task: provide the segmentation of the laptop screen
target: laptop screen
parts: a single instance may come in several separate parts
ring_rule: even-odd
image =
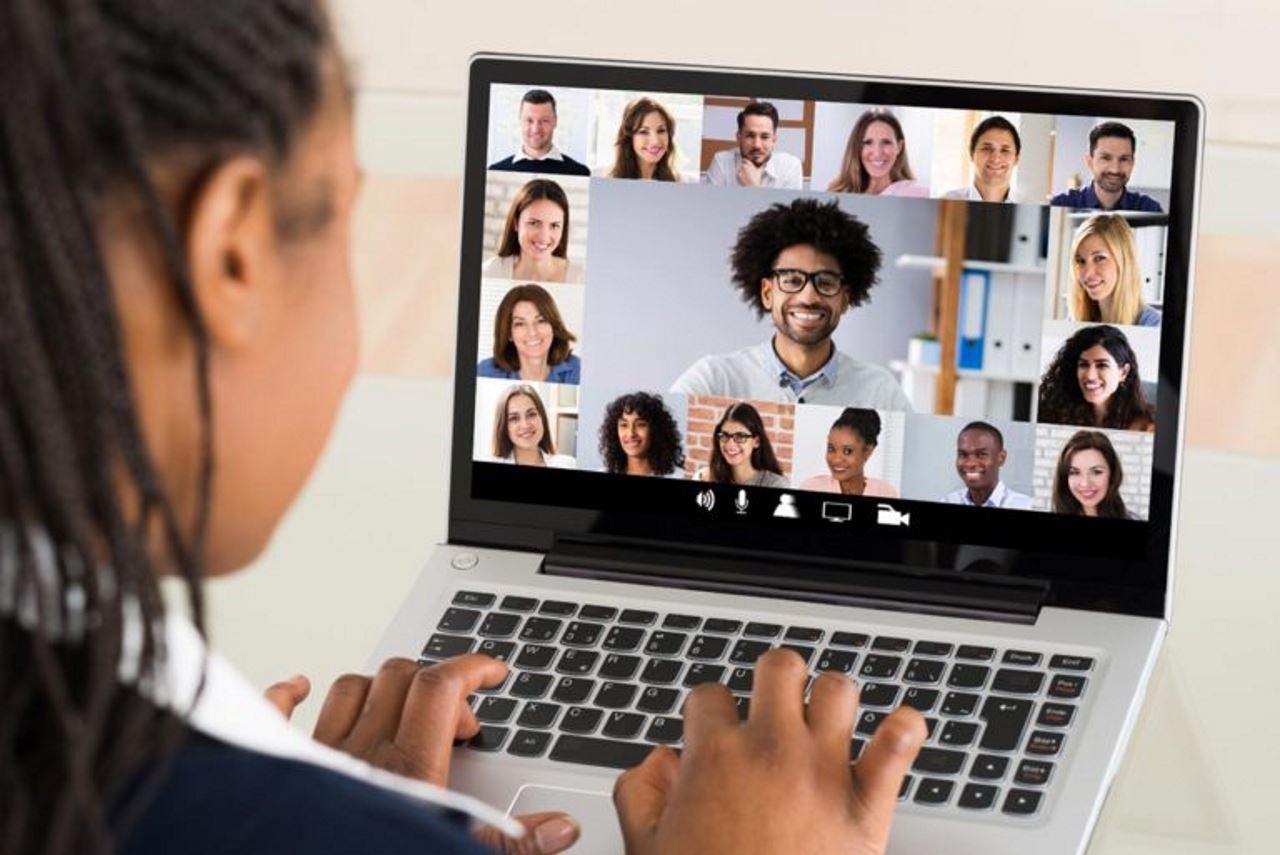
[[[1187,102],[930,85],[483,59],[473,64],[463,251],[459,384],[454,499],[479,517],[561,533],[576,531],[841,554],[911,565],[909,544],[988,550],[1000,572],[1051,577],[1067,566],[1107,567],[1114,583],[1151,588],[1168,552],[1186,293],[1191,181],[1198,123],[1186,121]]]

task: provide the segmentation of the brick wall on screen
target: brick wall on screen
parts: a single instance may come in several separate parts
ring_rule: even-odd
[[[1120,458],[1124,479],[1120,492],[1128,511],[1143,519],[1147,519],[1149,513],[1154,434],[1141,432],[1104,430]],[[1082,428],[1071,426],[1045,425],[1037,425],[1034,473],[1034,506],[1041,510],[1050,510],[1052,503],[1053,480],[1059,454],[1069,438]]]
[[[686,439],[686,474],[691,476],[699,469],[709,465],[714,439],[713,435],[716,424],[728,406],[738,402],[738,399],[712,396],[691,396],[688,400],[688,423]],[[784,475],[790,479],[792,473],[795,405],[786,403],[762,402],[751,402],[759,413]]]

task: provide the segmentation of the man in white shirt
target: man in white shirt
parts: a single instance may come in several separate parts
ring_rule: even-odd
[[[882,366],[857,361],[837,350],[831,337],[845,311],[866,301],[881,263],[881,251],[871,240],[867,226],[832,202],[803,197],[788,204],[778,203],[756,214],[740,232],[732,254],[733,284],[759,316],[770,315],[777,332],[767,341],[729,354],[703,356],[676,379],[671,391],[689,395],[715,395],[748,400],[827,404],[893,411],[910,411],[910,404],[893,375]]]
[[[779,118],[776,108],[770,102],[756,101],[746,106],[737,116],[737,148],[716,153],[705,175],[706,182],[715,185],[733,185],[790,189],[803,189],[802,162],[792,154],[775,151]]]
[[[958,435],[956,465],[957,472],[965,486],[944,496],[941,501],[945,503],[981,507],[1008,508],[1030,510],[1032,506],[1030,497],[1007,487],[1000,478],[1000,470],[1007,460],[1007,452],[1003,444],[1003,435],[996,426],[976,420],[966,425]]]
[[[1016,127],[1007,119],[997,114],[985,119],[976,126],[971,135],[969,149],[974,172],[974,180],[968,187],[948,192],[943,198],[958,199],[979,202],[1014,203],[1020,201],[1012,189],[1012,179],[1020,157],[1021,141]]]
[[[590,168],[560,152],[554,144],[554,135],[558,120],[555,100],[552,94],[542,89],[532,89],[525,93],[520,104],[520,114],[521,146],[514,154],[489,166],[493,170],[565,175],[590,176]]]

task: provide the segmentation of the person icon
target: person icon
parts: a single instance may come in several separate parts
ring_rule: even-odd
[[[783,494],[779,499],[779,503],[773,514],[774,517],[781,518],[800,519],[800,514],[795,504],[795,498],[790,494]]]

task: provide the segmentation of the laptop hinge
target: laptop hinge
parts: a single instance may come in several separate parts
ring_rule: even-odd
[[[545,556],[541,571],[547,574],[616,581],[670,588],[684,588],[903,611],[1033,624],[1048,593],[1047,582],[934,570],[918,571],[892,566],[791,556],[784,561],[758,554],[738,556],[707,552],[625,544],[592,542],[573,538],[559,538]]]

